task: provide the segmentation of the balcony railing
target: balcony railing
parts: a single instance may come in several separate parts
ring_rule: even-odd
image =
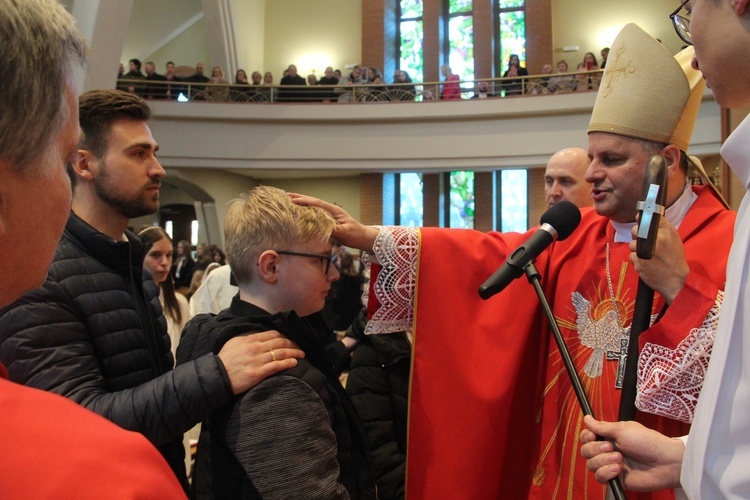
[[[444,100],[442,92],[445,82],[383,84],[365,83],[309,86],[228,84],[193,82],[182,80],[164,81],[141,79],[117,79],[117,88],[131,91],[150,99],[170,99],[182,101],[205,102],[270,103],[372,103],[395,102],[423,102]],[[505,78],[481,79],[469,81],[451,82],[460,86],[460,99],[487,98],[509,98],[523,96],[542,95],[594,91],[598,90],[603,70],[589,71]]]

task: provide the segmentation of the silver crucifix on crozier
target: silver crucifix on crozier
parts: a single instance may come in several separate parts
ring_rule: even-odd
[[[616,389],[622,389],[626,363],[627,361],[627,353],[629,341],[629,337],[627,335],[623,335],[620,339],[620,347],[619,351],[606,351],[606,358],[609,360],[617,360],[618,364],[615,385]]]

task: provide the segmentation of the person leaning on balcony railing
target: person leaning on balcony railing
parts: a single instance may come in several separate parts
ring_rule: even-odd
[[[382,85],[384,84],[381,71],[375,67],[367,67],[366,78],[366,85],[369,85],[363,89],[363,94],[360,99],[364,101],[386,101],[390,100],[390,95],[387,88]]]
[[[576,87],[576,79],[572,76],[568,75],[566,76],[555,76],[551,77],[548,86],[549,92],[558,93],[564,93],[573,91]],[[560,74],[568,73],[569,69],[567,61],[563,59],[557,62],[557,73]]]
[[[194,74],[186,78],[186,81],[191,83],[190,88],[190,100],[205,100],[204,94],[205,90],[205,85],[194,85],[194,83],[209,83],[209,78],[205,76],[204,71],[205,67],[203,62],[197,62],[196,65]]]
[[[167,83],[165,90],[165,94],[168,99],[175,100],[178,98],[181,93],[186,93],[185,89],[182,85],[173,83]],[[180,80],[175,73],[175,63],[172,61],[168,61],[165,66],[165,72],[164,76],[167,82],[179,82]]]
[[[290,64],[287,69],[288,73],[281,80],[280,84],[282,88],[279,91],[279,101],[294,102],[303,102],[307,100],[308,95],[305,89],[294,89],[291,87],[304,87],[308,85],[305,79],[299,75],[296,65]]]
[[[410,76],[406,71],[396,70],[394,73],[394,84],[399,84],[390,88],[391,96],[392,100],[405,101],[414,101],[416,94],[414,85],[403,85],[408,83],[411,84],[412,80]]]
[[[542,77],[536,79],[532,82],[530,92],[532,94],[548,94],[552,92],[549,87],[550,87],[550,83],[552,71],[552,64],[547,63],[542,66],[541,71]]]
[[[235,101],[244,101],[255,93],[254,88],[250,86],[246,72],[243,68],[236,71],[234,84],[231,88],[231,99]]]
[[[210,84],[219,84],[215,86],[207,86],[205,92],[205,99],[208,101],[216,101],[223,102],[229,100],[229,87],[225,85],[229,82],[227,82],[223,69],[219,66],[214,66],[212,69],[212,74],[209,80]]]
[[[145,76],[141,71],[141,61],[135,58],[129,60],[129,71],[123,75],[124,83],[126,91],[137,94],[141,96],[145,95],[145,86],[128,80],[145,80]]]
[[[484,99],[492,97],[496,97],[496,94],[489,91],[489,85],[487,81],[478,81],[476,84],[476,88],[474,94],[471,98],[474,99]]]
[[[599,65],[596,58],[594,54],[590,52],[587,52],[584,57],[583,62],[583,71],[593,71],[599,69]],[[601,74],[589,74],[587,77],[588,90],[598,90],[600,81],[601,78]]]
[[[509,58],[508,68],[503,75],[503,78],[528,76],[528,70],[520,65],[520,60],[518,54],[511,54]],[[523,95],[526,82],[523,78],[507,80],[502,82],[503,89],[505,89],[505,96],[516,95]]]
[[[278,90],[273,87],[273,74],[269,71],[264,72],[262,87],[257,88],[259,93],[264,94],[269,101],[276,101],[277,99]]]
[[[335,77],[334,71],[332,67],[328,66],[325,70],[324,74],[325,75],[318,80],[318,85],[325,86],[330,86],[335,85],[339,83],[339,78]],[[320,92],[324,103],[325,102],[331,102],[337,99],[337,95],[333,91],[333,87],[323,88]]]
[[[451,67],[447,64],[441,65],[441,74],[445,79],[441,88],[441,92],[440,96],[441,100],[452,100],[461,99],[460,77],[452,72]]]
[[[166,93],[167,85],[159,83],[154,84],[150,83],[145,86],[145,97],[156,99],[166,99],[167,97]],[[156,71],[154,62],[150,61],[145,63],[146,76],[146,80],[153,82],[153,81],[162,82],[166,82],[167,80],[165,76],[157,73]]]
[[[353,98],[353,93],[351,87],[355,85],[361,85],[362,73],[362,66],[356,65],[348,76],[339,80],[339,87],[334,88],[334,93],[338,94],[338,102],[352,102]]]

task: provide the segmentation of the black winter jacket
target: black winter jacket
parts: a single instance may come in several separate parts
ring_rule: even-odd
[[[347,336],[358,338],[360,342],[351,361],[346,390],[358,411],[367,432],[372,452],[373,464],[380,500],[402,500],[405,495],[405,469],[407,446],[407,426],[408,396],[411,356],[411,346],[404,332],[380,335],[364,335],[367,311],[363,311],[347,332]]]
[[[306,318],[300,318],[292,312],[271,314],[235,296],[230,307],[217,315],[199,314],[186,325],[177,353],[178,363],[219,349],[234,336],[274,329],[294,341],[307,354],[295,367],[267,379],[213,415],[203,424],[194,474],[194,498],[263,498],[267,493],[279,498],[314,498],[326,491],[325,498],[341,498],[341,484],[352,499],[375,499],[374,483],[365,431],[352,404],[338,379],[338,373],[321,340],[325,336]],[[335,462],[326,460],[332,446]],[[337,478],[333,473],[332,466],[340,470]]]
[[[42,287],[31,291],[0,313],[0,362],[5,364],[13,381],[66,396],[126,429],[142,433],[158,448],[186,487],[182,434],[232,398],[231,386],[223,366],[216,356],[208,355],[172,370],[173,362],[169,340],[156,286],[142,267],[146,250],[136,235],[126,231],[128,242],[116,242],[71,213],[46,281]]]

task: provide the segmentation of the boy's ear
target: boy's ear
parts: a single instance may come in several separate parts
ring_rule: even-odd
[[[277,269],[279,254],[272,250],[267,250],[262,252],[258,259],[258,274],[260,279],[268,283],[275,283],[278,279],[278,274]]]
[[[748,0],[733,0],[732,5],[737,15],[741,16],[744,15],[747,7]]]

